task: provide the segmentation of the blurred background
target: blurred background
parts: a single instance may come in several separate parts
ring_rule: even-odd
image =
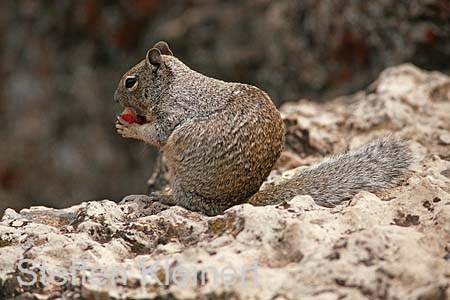
[[[152,171],[157,151],[136,141],[119,138],[114,129],[115,115],[121,111],[112,98],[118,81],[126,70],[143,58],[147,50],[158,40],[168,41],[175,55],[194,69],[208,75],[230,81],[239,81],[255,85],[267,91],[277,104],[306,97],[322,101],[366,87],[383,68],[405,62],[411,62],[422,68],[450,72],[450,0],[381,0],[377,1],[263,0],[220,1],[216,0],[183,1],[151,0],[111,1],[69,1],[1,0],[0,5],[0,105],[1,122],[0,133],[0,215],[6,207],[20,208],[35,205],[62,207],[83,201],[108,198],[116,201],[128,194],[146,192],[146,182]]]

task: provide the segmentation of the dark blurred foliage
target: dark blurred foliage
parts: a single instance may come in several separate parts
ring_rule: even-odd
[[[106,198],[118,200],[125,194],[146,192],[146,179],[151,173],[156,151],[137,142],[121,139],[114,131],[114,117],[121,109],[111,99],[117,83],[125,71],[144,56],[147,49],[159,39],[167,40],[175,54],[193,68],[206,74],[226,80],[250,83],[267,90],[277,104],[302,97],[323,99],[355,91],[365,86],[385,67],[408,61],[426,69],[434,69],[446,72],[450,69],[450,2],[446,0],[401,1],[397,0],[367,1],[338,0],[334,1],[280,1],[258,0],[224,1],[211,0],[193,1],[99,1],[26,1],[2,0],[0,4],[0,107],[2,125],[0,129],[0,212],[6,207],[20,207],[39,204],[59,207],[86,200]]]

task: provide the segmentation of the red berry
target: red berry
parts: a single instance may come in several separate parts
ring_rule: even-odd
[[[143,124],[143,122],[142,118],[135,113],[133,109],[129,108],[124,108],[126,109],[122,112],[121,117],[123,120],[129,123],[134,123]]]
[[[135,117],[132,115],[134,114],[126,113],[121,115],[122,119],[129,123],[134,123],[135,121]]]

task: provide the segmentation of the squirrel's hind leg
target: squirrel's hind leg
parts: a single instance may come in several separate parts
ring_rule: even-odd
[[[173,196],[172,200],[174,201],[175,205],[178,205],[190,210],[199,212],[206,215],[210,216],[214,216],[222,213],[227,207],[222,207],[218,202],[211,199],[206,198],[196,193],[188,191],[180,186],[173,186]]]

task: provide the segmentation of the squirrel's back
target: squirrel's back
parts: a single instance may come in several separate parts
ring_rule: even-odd
[[[205,115],[201,114],[191,118],[178,127],[170,137],[163,149],[168,165],[175,197],[183,204],[187,200],[191,209],[200,210],[208,214],[215,214],[220,213],[231,206],[245,202],[252,195],[257,192],[278,159],[284,146],[284,127],[279,113],[266,93],[250,85],[229,83],[229,89],[233,91],[227,100],[227,105],[220,109]]]

